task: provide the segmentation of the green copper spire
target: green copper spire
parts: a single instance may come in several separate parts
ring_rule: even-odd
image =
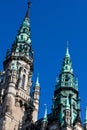
[[[39,79],[39,75],[38,73],[37,79],[35,85],[35,86],[40,87]]]
[[[68,96],[67,96],[65,109],[70,109],[69,99]]]
[[[63,62],[61,71],[59,75],[60,76],[56,78],[56,82],[54,94],[53,103],[53,107],[52,109],[53,115],[57,117],[61,125],[62,125],[64,120],[63,119],[64,115],[64,111],[67,110],[69,110],[70,114],[72,111],[73,116],[72,114],[73,118],[72,116],[72,124],[74,120],[77,116],[78,110],[77,111],[78,101],[79,94],[78,91],[78,81],[74,76],[72,65],[71,59],[69,51],[68,42],[67,43],[66,52],[64,58],[63,57]],[[73,103],[72,101],[73,99]]]
[[[30,33],[30,18],[29,13],[30,15],[29,11],[30,13],[30,7],[31,3],[29,1],[28,6],[28,8],[24,19],[22,24],[19,30],[18,37],[17,35],[17,40],[20,42],[25,42],[29,44],[31,44]]]
[[[86,114],[84,124],[87,124],[87,105],[86,108]]]
[[[62,68],[61,72],[66,72],[73,73],[72,63],[71,60],[69,52],[68,43],[67,41],[67,45],[65,57],[64,56]]]
[[[31,2],[28,3],[28,8],[24,19],[23,20],[21,27],[19,29],[18,33],[14,42],[12,46],[11,54],[15,56],[23,56],[21,57],[25,56],[23,57],[28,57],[32,58],[33,56],[33,52],[31,48],[31,42],[30,27],[30,8]]]
[[[68,45],[68,40],[67,43],[66,54],[67,57],[70,57]]]
[[[48,105],[44,104],[45,108],[44,116],[43,120],[44,122],[48,122],[47,119],[47,106]]]

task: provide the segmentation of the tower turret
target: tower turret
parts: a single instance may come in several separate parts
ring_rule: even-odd
[[[36,122],[38,118],[39,105],[40,93],[40,85],[39,80],[39,76],[38,74],[37,78],[34,88],[34,92],[33,96],[34,100],[34,104],[35,108],[33,114],[33,121]]]
[[[48,121],[47,116],[47,105],[45,103],[45,109],[44,116],[42,122],[42,126],[41,130],[46,130]]]
[[[19,122],[21,123],[24,118],[23,124],[24,123],[27,117],[26,113],[27,109],[29,114],[28,117],[28,119],[32,117],[31,112],[34,108],[33,104],[32,102],[30,107],[29,105],[32,100],[33,102],[33,100],[30,94],[30,89],[32,85],[32,81],[31,81],[33,70],[33,53],[31,41],[30,28],[30,15],[29,17],[30,11],[30,5],[31,3],[29,1],[27,11],[22,23],[21,27],[19,29],[18,33],[14,42],[11,49],[7,51],[6,58],[4,62],[4,65],[5,79],[3,87],[4,89],[4,97],[2,103],[3,110],[0,112],[3,113],[1,117],[0,115],[0,129],[9,130],[17,130],[19,126]]]
[[[71,114],[71,109],[73,105],[73,121],[74,121],[77,115],[77,111],[78,111],[77,109],[79,96],[78,87],[77,79],[76,81],[74,75],[74,74],[72,66],[72,63],[69,51],[68,45],[67,44],[66,53],[64,59],[63,58],[62,68],[58,78],[57,79],[57,80],[54,93],[53,106],[53,110],[52,108],[53,115],[57,117],[60,123],[60,126],[62,126],[64,121],[63,119],[64,115],[64,111],[66,107],[66,103],[67,97],[69,98],[70,112]]]
[[[84,129],[87,130],[87,105],[86,107],[86,114],[84,122]]]

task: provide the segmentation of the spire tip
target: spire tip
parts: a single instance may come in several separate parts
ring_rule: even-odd
[[[69,51],[69,46],[68,48],[69,42],[67,39],[67,43],[66,52],[66,56],[70,56]]]
[[[39,87],[40,87],[39,78],[39,74],[38,72],[36,83],[35,85]]]
[[[28,4],[28,8],[26,13],[25,18],[29,18],[30,12],[31,1],[29,1]]]
[[[43,121],[47,122],[47,104],[44,104],[45,108],[44,117]]]
[[[28,7],[29,9],[32,3],[30,0],[28,3]]]

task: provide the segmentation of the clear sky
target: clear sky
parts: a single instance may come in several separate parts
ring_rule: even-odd
[[[42,117],[44,112],[44,104],[48,104],[48,113],[50,113],[52,105],[52,100],[53,93],[55,86],[56,77],[59,73],[61,69],[62,61],[66,51],[66,42],[68,39],[69,43],[69,48],[73,66],[75,76],[78,77],[79,83],[79,89],[81,100],[81,108],[82,110],[81,115],[82,119],[84,119],[85,113],[85,107],[87,104],[87,0],[36,0],[32,0],[31,15],[31,30],[32,44],[34,51],[34,58],[35,56],[34,63],[33,86],[35,82],[37,74],[39,71],[41,89],[39,117]],[[6,50],[11,47],[16,35],[19,28],[25,15],[25,14],[27,7],[27,1],[29,0],[1,0],[0,3],[0,68],[2,71],[3,67],[3,61],[5,58]]]

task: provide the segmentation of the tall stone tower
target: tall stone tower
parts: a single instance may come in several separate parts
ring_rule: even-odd
[[[4,71],[0,73],[0,130],[16,130],[21,129],[22,126],[23,128],[23,130],[27,129],[27,125],[29,126],[30,123],[34,121],[32,120],[35,119],[36,120],[38,115],[39,97],[39,88],[38,91],[38,99],[35,99],[34,100],[36,92],[38,86],[36,87],[35,88],[34,95],[33,93],[31,94],[32,79],[33,67],[33,53],[31,41],[30,30],[30,20],[29,16],[30,10],[30,1],[28,4],[28,8],[25,17],[19,30],[15,40],[12,46],[12,49],[7,51],[6,58],[3,64],[4,64]],[[35,118],[33,117],[34,115],[33,113],[36,109],[36,104],[34,107],[34,105],[37,101],[38,100],[37,111],[35,114]]]
[[[79,80],[75,79],[73,71],[72,64],[69,52],[68,45],[67,46],[66,53],[64,58],[63,61],[62,68],[60,73],[59,78],[57,78],[54,94],[53,101],[53,105],[52,112],[53,110],[53,115],[58,117],[59,123],[61,127],[64,123],[64,111],[66,111],[66,107],[67,99],[67,96],[69,101],[68,102],[69,106],[70,104],[70,109],[67,110],[69,114],[69,110],[71,114],[70,113],[71,118],[68,123],[72,125],[73,124],[75,119],[80,111],[80,101],[78,89],[78,81]]]

